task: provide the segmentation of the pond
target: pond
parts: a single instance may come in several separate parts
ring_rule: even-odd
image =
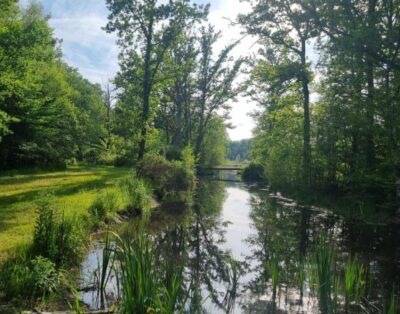
[[[329,238],[334,254],[339,275],[349,257],[356,258],[365,266],[368,280],[368,298],[363,301],[369,305],[371,309],[381,309],[393,290],[400,281],[400,231],[397,225],[377,225],[367,224],[357,220],[346,220],[326,209],[300,206],[295,201],[273,193],[266,189],[231,180],[227,181],[202,178],[199,183],[191,205],[187,209],[170,206],[156,210],[151,219],[149,230],[159,258],[173,264],[177,260],[185,257],[184,277],[188,293],[186,313],[318,313],[320,308],[318,295],[311,287],[311,280],[303,273],[318,241],[323,235]],[[86,259],[82,270],[85,275],[86,286],[92,280],[91,275],[98,266],[102,254],[101,243],[97,243]],[[96,309],[101,307],[95,291],[81,292],[82,300],[92,308]],[[279,272],[276,290],[273,288],[271,260],[275,261]],[[117,295],[115,279],[111,279],[107,289],[109,295]],[[121,229],[129,229],[131,225],[127,224]]]

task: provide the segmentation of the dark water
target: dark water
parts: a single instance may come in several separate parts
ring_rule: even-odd
[[[318,313],[319,306],[317,295],[310,289],[308,280],[299,280],[300,269],[304,268],[318,238],[324,233],[328,236],[336,253],[337,267],[339,271],[349,256],[356,256],[371,272],[371,287],[367,301],[381,308],[395,285],[400,284],[400,231],[398,226],[394,225],[389,226],[365,224],[357,220],[347,221],[325,209],[299,206],[296,202],[264,189],[247,187],[244,183],[202,179],[199,183],[191,206],[185,209],[172,206],[156,211],[151,221],[149,230],[157,250],[158,258],[173,264],[184,257],[185,263],[185,281],[187,285],[191,284],[187,306],[187,313]],[[276,295],[273,294],[271,280],[266,264],[273,254],[279,259],[280,281]],[[100,259],[101,250],[98,245],[89,255],[83,268],[87,283],[91,281],[90,275]],[[95,292],[82,293],[82,300],[93,308],[99,307]],[[109,294],[117,293],[113,278],[108,289]]]

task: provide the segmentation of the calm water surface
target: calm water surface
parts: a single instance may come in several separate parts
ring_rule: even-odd
[[[393,284],[400,283],[400,232],[397,226],[377,226],[362,223],[357,220],[345,220],[327,210],[300,206],[294,201],[260,188],[251,187],[239,182],[228,182],[202,179],[199,183],[192,205],[185,209],[172,206],[157,210],[152,218],[149,231],[157,249],[157,258],[173,265],[179,260],[185,260],[185,282],[191,285],[187,307],[187,313],[318,313],[318,299],[310,290],[306,279],[302,284],[298,278],[319,236],[325,233],[329,236],[336,252],[337,266],[339,270],[350,256],[355,256],[371,270],[372,286],[370,294],[370,302],[381,303],[383,298],[393,290]],[[92,280],[91,275],[101,259],[101,245],[97,244],[87,258],[83,266],[83,270],[86,286]],[[273,255],[279,259],[280,281],[277,294],[273,296],[270,276],[266,263]],[[82,293],[82,300],[93,308],[100,307],[95,292]],[[108,294],[116,294],[116,283],[112,279],[108,288]]]

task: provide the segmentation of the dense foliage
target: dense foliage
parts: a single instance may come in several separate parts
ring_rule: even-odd
[[[6,10],[2,10],[0,21],[0,167],[4,169],[38,166],[64,166],[66,162],[75,158],[83,160],[91,156],[93,150],[102,146],[101,140],[104,136],[105,132],[103,121],[105,117],[101,88],[90,83],[62,61],[59,46],[59,41],[55,39],[48,24],[48,17],[43,14],[41,7],[33,2],[26,9],[18,10],[15,4],[11,2]],[[94,119],[99,122],[94,124]]]
[[[288,1],[263,0],[258,2],[248,1],[252,8],[250,13],[238,16],[247,33],[256,36],[263,47],[253,62],[253,67],[248,84],[248,94],[263,108],[257,115],[258,124],[251,156],[254,160],[264,165],[266,177],[275,185],[310,186],[346,191],[367,193],[394,198],[400,170],[398,128],[400,124],[399,98],[400,74],[399,32],[400,28],[399,0],[361,1]],[[319,55],[319,61],[312,66],[307,58],[312,53]]]

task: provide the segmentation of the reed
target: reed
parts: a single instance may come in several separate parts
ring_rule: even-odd
[[[361,298],[365,293],[367,274],[365,267],[357,260],[357,256],[353,259],[349,259],[346,263],[344,269],[344,283],[345,305],[347,312],[351,302],[355,302],[358,306],[360,304]]]
[[[399,299],[398,301],[398,296],[395,291],[393,288],[393,290],[390,299],[389,306],[387,312],[387,314],[394,314],[398,313],[399,307],[398,308]]]
[[[335,256],[334,252],[327,242],[324,236],[319,239],[316,246],[314,256],[314,260],[316,267],[317,276],[318,282],[318,291],[321,313],[329,313],[331,306],[331,298],[332,288],[335,260]]]
[[[120,312],[128,314],[133,313],[143,314],[152,313],[173,314],[177,309],[179,304],[182,311],[187,298],[183,298],[183,302],[179,303],[182,290],[183,276],[182,274],[183,270],[180,266],[173,269],[173,274],[169,276],[165,275],[165,271],[154,259],[155,253],[149,238],[140,227],[133,241],[126,240],[117,236],[116,256],[119,266],[118,270],[119,280],[122,295],[119,306]]]
[[[266,265],[268,271],[271,277],[272,286],[273,294],[274,298],[276,296],[277,288],[279,284],[280,279],[279,260],[279,259],[276,254],[272,253],[271,255],[270,253],[270,258]]]
[[[115,249],[113,246],[109,233],[107,232],[105,240],[104,247],[102,253],[102,260],[98,262],[98,268],[96,272],[96,283],[98,294],[100,301],[100,305],[101,309],[105,309],[106,307],[105,301],[106,297],[106,289],[108,285],[109,281],[114,270],[115,253]]]

